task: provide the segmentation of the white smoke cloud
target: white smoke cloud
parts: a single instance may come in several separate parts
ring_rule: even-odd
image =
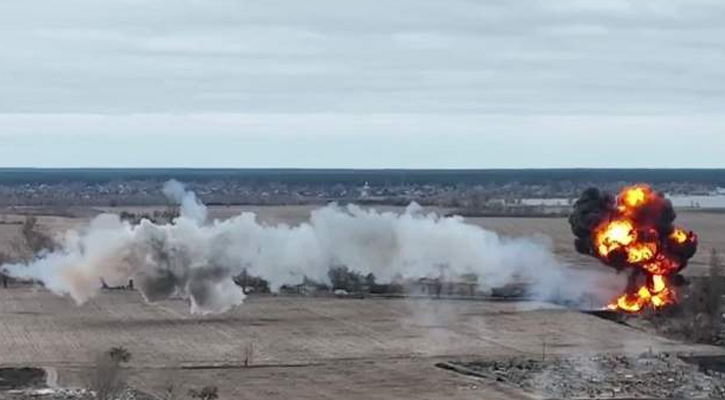
[[[449,276],[476,274],[483,289],[499,286],[520,278],[533,280],[538,295],[546,296],[556,291],[566,274],[544,241],[532,239],[509,239],[465,222],[461,217],[443,217],[425,213],[414,203],[401,214],[368,210],[352,205],[345,207],[331,205],[313,211],[309,222],[294,226],[261,224],[253,213],[244,213],[224,221],[207,221],[207,209],[192,192],[185,191],[180,183],[173,181],[164,186],[164,193],[181,206],[181,216],[169,224],[156,224],[146,220],[137,225],[132,225],[111,214],[100,215],[81,231],[70,230],[62,239],[61,249],[38,257],[29,264],[6,265],[1,268],[13,277],[42,281],[49,290],[61,295],[70,295],[77,303],[83,303],[96,294],[105,282],[110,285],[122,285],[132,278],[148,302],[176,296],[189,298],[192,313],[221,313],[243,302],[244,294],[231,279],[246,269],[249,273],[267,279],[275,292],[282,285],[302,282],[304,277],[326,282],[329,267],[343,265],[362,274],[373,273],[381,282],[397,278],[438,277],[443,270]]]
[[[187,190],[183,184],[175,180],[169,180],[164,186],[162,190],[163,194],[168,198],[181,206],[181,216],[191,219],[199,223],[203,223],[206,221],[208,214],[206,206],[196,197],[195,193]]]

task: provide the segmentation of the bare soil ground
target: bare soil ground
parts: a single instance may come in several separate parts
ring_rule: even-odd
[[[147,305],[137,292],[109,291],[78,308],[70,299],[56,297],[42,289],[16,288],[0,291],[0,367],[47,367],[59,386],[84,386],[93,355],[114,346],[125,346],[134,354],[130,369],[132,383],[140,389],[160,395],[169,379],[186,388],[217,384],[223,399],[381,399],[496,399],[529,398],[526,394],[494,381],[469,377],[435,367],[436,363],[454,360],[459,362],[538,357],[545,346],[547,353],[564,357],[593,357],[603,354],[640,354],[645,351],[705,354],[724,354],[720,348],[686,344],[657,337],[646,332],[584,314],[537,303],[367,299],[363,300],[277,297],[250,298],[242,307],[222,316],[195,317],[187,314],[188,305],[182,299]],[[557,255],[579,267],[604,269],[593,261],[574,253],[566,219],[510,218],[470,218],[466,220],[507,236],[542,235],[550,237]],[[700,234],[702,247],[690,272],[703,271],[710,246],[725,252],[725,214],[681,213],[679,224]],[[242,210],[257,211],[260,219],[269,223],[297,224],[308,219],[312,207],[212,207],[212,218],[226,218]],[[85,224],[92,215],[101,210],[88,209],[78,213],[78,218],[39,216],[40,224],[56,234]],[[20,215],[0,215],[0,248],[2,252],[19,230]],[[252,367],[243,368],[244,349],[253,347]]]
[[[160,393],[169,378],[180,377],[185,386],[218,385],[224,398],[273,399],[278,398],[317,399],[344,396],[350,399],[448,398],[465,399],[479,397],[484,393],[490,398],[511,398],[508,389],[436,368],[436,362],[485,358],[534,357],[541,354],[543,342],[551,355],[638,354],[646,350],[703,354],[721,354],[718,348],[683,344],[591,316],[538,303],[368,299],[364,300],[276,297],[251,298],[246,304],[224,315],[196,317],[187,314],[187,304],[181,300],[150,304],[144,302],[138,293],[127,291],[108,292],[79,307],[67,299],[57,297],[43,290],[16,289],[0,290],[0,367],[35,366],[53,368],[60,386],[82,386],[94,354],[114,346],[124,346],[132,352],[131,375],[135,387],[153,393]],[[243,368],[244,348],[253,347],[252,368]]]

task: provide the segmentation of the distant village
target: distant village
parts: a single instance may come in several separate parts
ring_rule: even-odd
[[[569,206],[587,187],[596,186],[614,193],[631,182],[596,183],[560,181],[537,184],[526,184],[515,182],[500,184],[383,184],[295,184],[274,182],[250,183],[231,180],[220,181],[196,181],[184,182],[208,205],[290,205],[325,204],[330,202],[372,204],[406,205],[412,202],[427,206],[436,206],[470,210],[481,210],[495,212],[500,209],[529,211],[543,207],[549,210]],[[168,201],[161,192],[164,180],[113,181],[102,183],[75,182],[0,184],[0,206],[136,206],[165,205]],[[706,195],[721,191],[716,186],[700,183],[674,182],[656,185],[656,189],[671,194]]]

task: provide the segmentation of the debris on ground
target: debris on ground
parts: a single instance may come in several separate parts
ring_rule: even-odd
[[[479,376],[484,376],[540,396],[562,398],[636,398],[640,397],[661,398],[716,398],[725,399],[725,376],[715,371],[700,371],[697,366],[689,364],[674,355],[663,353],[656,354],[648,352],[638,356],[612,355],[599,355],[587,358],[552,358],[544,360],[514,358],[500,361],[481,361],[453,364],[464,368]]]
[[[44,388],[42,389],[12,390],[4,392],[0,392],[0,398],[12,400],[94,400],[96,397],[94,392],[86,389],[58,389]],[[113,400],[151,400],[155,398],[137,391],[131,388],[126,388],[113,398]]]
[[[19,400],[33,399],[40,400],[90,400],[94,399],[93,393],[84,389],[55,389],[46,388],[42,389],[15,390],[4,393],[6,399]]]

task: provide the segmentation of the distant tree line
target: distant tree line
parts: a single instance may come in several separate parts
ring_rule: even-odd
[[[374,185],[425,184],[447,185],[504,184],[514,182],[525,184],[549,184],[562,181],[599,183],[606,182],[649,182],[654,184],[671,182],[702,183],[725,186],[725,175],[723,169],[531,169],[447,170],[412,170],[390,169],[386,170],[322,169],[309,170],[303,169],[27,169],[9,168],[0,170],[0,184],[58,183],[81,182],[91,184],[134,181],[165,181],[171,179],[189,182],[230,181],[252,184],[282,183],[287,184],[322,184],[326,185],[343,184],[363,185],[367,182]]]
[[[119,217],[122,221],[126,221],[133,225],[137,225],[141,223],[142,220],[147,220],[156,224],[169,223],[179,217],[180,212],[178,207],[170,207],[164,210],[156,210],[151,213],[146,212],[144,213],[135,213],[125,210],[123,210],[118,213]]]

